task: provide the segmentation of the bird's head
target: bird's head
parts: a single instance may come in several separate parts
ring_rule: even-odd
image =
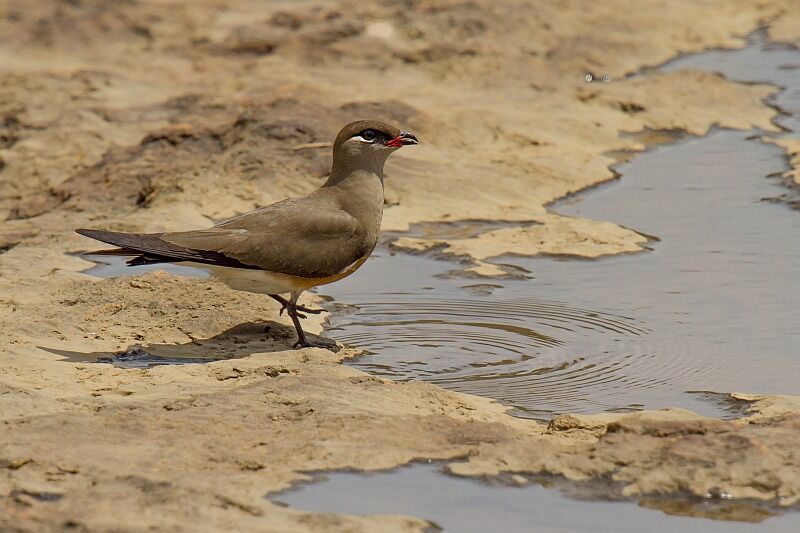
[[[338,134],[333,146],[333,166],[332,173],[351,172],[357,170],[363,170],[372,172],[383,178],[383,166],[388,156],[396,150],[404,146],[418,144],[418,139],[413,133],[402,131],[397,128],[377,120],[360,120],[346,125]]]

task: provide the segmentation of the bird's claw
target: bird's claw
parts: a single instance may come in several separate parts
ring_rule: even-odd
[[[295,312],[295,313],[297,317],[302,319],[306,319],[307,317],[306,315],[298,311]],[[279,316],[283,316],[284,311],[288,310],[286,306],[284,306],[280,309],[279,314]]]
[[[326,343],[322,341],[315,341],[307,340],[303,341],[299,340],[292,345],[293,349],[312,348],[323,348],[332,351],[337,351],[335,344]]]
[[[305,320],[308,317],[303,313],[315,314],[319,314],[324,311],[321,309],[314,309],[308,308],[304,306],[296,306],[295,308],[296,312],[296,316]],[[279,311],[279,316],[283,315],[284,311],[288,312],[287,305],[283,305]]]
[[[322,345],[314,342],[304,338],[302,339],[298,339],[293,345],[293,349],[298,349],[314,347],[322,347]]]

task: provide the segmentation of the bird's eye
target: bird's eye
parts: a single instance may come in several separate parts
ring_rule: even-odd
[[[377,134],[374,130],[370,129],[368,129],[363,131],[358,135],[361,137],[365,140],[369,142],[371,142],[375,140],[377,136]]]

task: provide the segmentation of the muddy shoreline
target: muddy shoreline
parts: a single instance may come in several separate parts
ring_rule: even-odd
[[[645,148],[622,132],[675,129],[702,136],[714,126],[775,132],[775,110],[764,103],[775,87],[735,83],[716,75],[692,71],[624,76],[682,53],[744,45],[743,37],[765,23],[770,40],[800,44],[792,2],[670,2],[670,8],[642,10],[623,0],[553,6],[547,2],[417,2],[376,5],[353,2],[216,2],[37,2],[7,1],[0,23],[0,318],[0,528],[15,531],[104,530],[411,531],[426,529],[425,521],[406,517],[362,517],[302,512],[273,504],[264,496],[307,478],[306,471],[388,469],[420,458],[450,461],[449,471],[462,476],[554,476],[578,483],[612,479],[622,498],[682,495],[764,501],[778,509],[796,506],[800,497],[797,433],[800,428],[800,399],[780,396],[732,395],[747,413],[737,420],[718,420],[675,409],[628,414],[560,415],[549,424],[512,417],[498,403],[416,382],[399,384],[340,364],[356,351],[291,350],[292,330],[271,300],[228,290],[218,283],[157,272],[102,281],[80,272],[92,265],[75,254],[94,246],[71,231],[82,226],[148,231],[188,228],[314,189],[323,182],[330,158],[324,146],[341,124],[361,115],[376,116],[415,130],[424,144],[387,164],[385,231],[404,231],[414,224],[488,219],[519,223],[460,238],[405,237],[394,246],[422,250],[434,247],[472,260],[475,275],[502,275],[487,259],[508,253],[598,256],[639,250],[647,238],[609,222],[558,216],[544,207],[554,199],[613,178],[614,151]],[[132,345],[172,347],[184,355],[214,352],[226,361],[127,369],[77,360],[125,351]],[[797,181],[796,138],[775,141],[788,151]],[[620,81],[586,84],[586,71]],[[320,317],[309,328],[321,332]]]

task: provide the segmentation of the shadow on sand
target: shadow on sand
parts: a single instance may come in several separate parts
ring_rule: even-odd
[[[257,323],[251,322],[237,325],[209,339],[196,339],[184,344],[161,344],[133,345],[122,351],[114,352],[80,352],[40,346],[42,350],[64,357],[64,361],[73,362],[108,363],[125,368],[140,368],[168,364],[200,364],[214,361],[241,358],[257,353],[274,352],[291,350],[297,336],[293,327],[271,321]],[[341,348],[333,340],[307,333],[308,340],[316,346],[336,352]]]

